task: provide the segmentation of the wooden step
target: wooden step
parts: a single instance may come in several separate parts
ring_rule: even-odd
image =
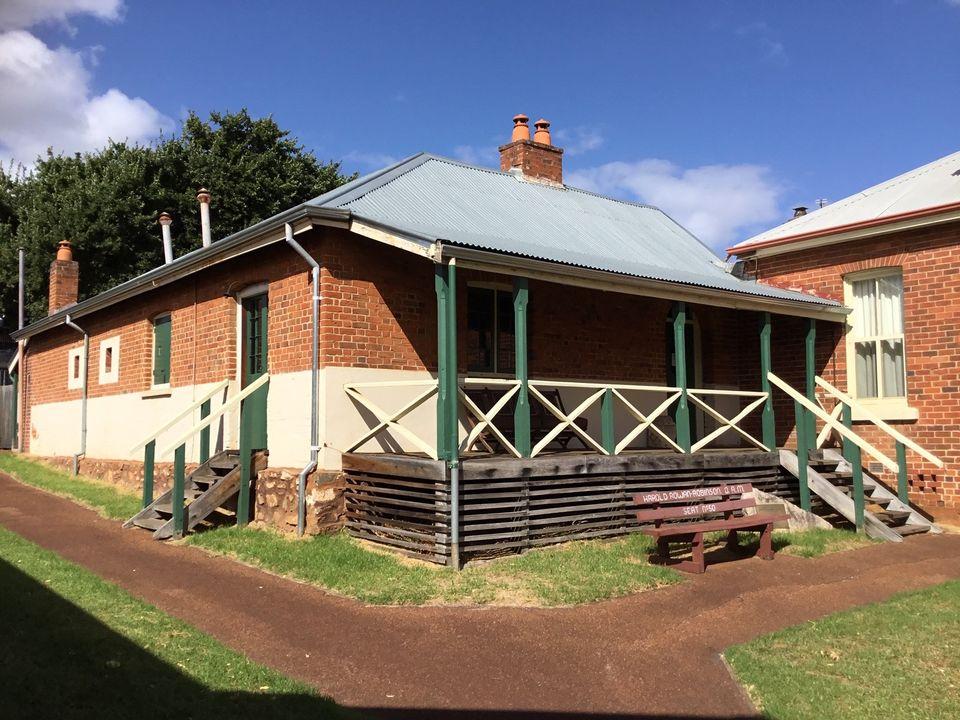
[[[910,511],[900,511],[885,510],[875,512],[874,515],[887,525],[893,527],[904,525],[912,514]]]
[[[892,528],[900,535],[905,536],[929,532],[929,526],[923,525],[906,524]]]
[[[134,523],[137,527],[152,530],[156,530],[167,522],[169,518],[151,517],[138,518]]]

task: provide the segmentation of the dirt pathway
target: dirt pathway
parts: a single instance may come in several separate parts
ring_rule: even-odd
[[[0,524],[90,570],[263,663],[310,683],[344,705],[374,710],[375,715],[424,718],[617,717],[753,717],[754,711],[718,657],[722,649],[766,632],[960,576],[960,535],[920,536],[899,545],[886,544],[812,560],[782,556],[771,562],[749,559],[714,566],[678,586],[572,609],[370,607],[182,546],[152,542],[147,533],[128,530],[70,502],[23,485],[0,473]]]

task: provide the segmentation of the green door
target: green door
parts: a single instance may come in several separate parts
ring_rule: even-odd
[[[267,325],[268,311],[267,295],[263,294],[242,299],[243,315],[242,364],[241,375],[243,388],[247,386],[268,371]],[[249,439],[249,446],[251,450],[267,449],[267,386],[263,386],[243,401],[242,411],[246,419],[245,426]]]

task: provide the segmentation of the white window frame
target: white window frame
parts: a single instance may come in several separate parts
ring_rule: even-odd
[[[114,336],[103,340],[99,344],[99,384],[112,384],[119,382],[120,352],[120,336]],[[106,367],[106,358],[108,349],[111,351],[111,367],[109,372]]]
[[[83,381],[86,370],[83,352],[83,346],[79,346],[68,351],[67,385],[68,389],[77,390],[83,388]],[[74,371],[75,366],[79,368],[79,371],[75,376]]]
[[[904,397],[896,397],[860,398],[857,393],[856,362],[856,342],[888,340],[895,336],[857,337],[854,333],[855,325],[859,321],[853,287],[856,282],[894,276],[903,277],[903,269],[898,266],[888,266],[844,275],[844,299],[847,306],[853,309],[846,322],[846,360],[848,392],[867,410],[885,420],[916,420],[919,416],[919,411],[908,404],[909,388],[907,367],[908,365],[905,316],[902,322],[903,334],[899,337],[903,343],[904,363]],[[866,420],[855,406],[853,413],[853,420]],[[901,308],[905,315],[905,305],[906,295],[905,290],[901,297]],[[882,384],[882,369],[878,366],[877,373],[878,382]],[[877,362],[881,363],[881,352],[878,341]]]

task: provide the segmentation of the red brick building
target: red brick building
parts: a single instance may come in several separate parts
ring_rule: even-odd
[[[810,213],[799,207],[796,218],[729,249],[742,262],[744,274],[763,283],[832,298],[853,308],[846,322],[817,344],[817,363],[830,383],[849,392],[862,408],[900,429],[945,462],[943,469],[917,457],[911,464],[908,477],[910,497],[933,512],[960,512],[960,489],[955,469],[960,458],[957,432],[960,427],[960,346],[957,335],[960,324],[960,153],[955,153]],[[894,455],[895,442],[854,408],[854,428],[884,452]]]
[[[216,507],[307,532],[345,524],[352,533],[437,561],[459,561],[460,547],[479,555],[573,538],[616,535],[636,529],[630,497],[637,488],[743,478],[809,508],[806,486],[781,468],[778,449],[791,441],[794,403],[813,401],[804,387],[836,364],[835,349],[849,312],[835,287],[819,295],[746,279],[658,209],[599,196],[563,185],[561,150],[550,143],[549,122],[539,121],[532,141],[525,116],[517,116],[511,142],[502,147],[500,172],[422,153],[189,253],[100,295],[76,302],[84,271],[64,243],[51,266],[50,315],[19,332],[20,450],[144,488],[147,512],[137,523],[163,533],[185,530]],[[816,327],[817,366],[803,357]]]

